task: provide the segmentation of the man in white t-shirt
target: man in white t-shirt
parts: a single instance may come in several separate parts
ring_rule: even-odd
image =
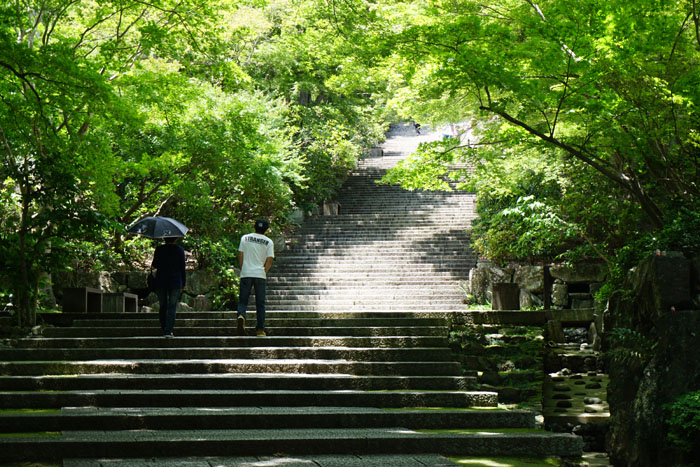
[[[264,235],[269,227],[269,222],[265,219],[258,219],[255,223],[255,233],[245,235],[241,238],[238,256],[240,271],[240,286],[238,307],[237,330],[239,335],[245,335],[245,328],[246,310],[251,290],[255,289],[256,319],[256,336],[266,336],[265,325],[266,278],[274,257],[274,245],[271,239]]]

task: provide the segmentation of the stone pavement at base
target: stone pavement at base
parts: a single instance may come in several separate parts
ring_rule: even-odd
[[[333,455],[281,457],[241,457],[223,458],[219,457],[205,458],[175,458],[167,460],[163,458],[153,459],[111,459],[107,460],[93,459],[68,459],[63,462],[63,467],[151,467],[155,466],[166,467],[448,467],[453,467],[458,465],[443,457],[435,454],[418,454],[414,455]]]
[[[224,467],[453,467],[458,465],[443,457],[436,454],[421,454],[417,455],[329,455],[282,457],[238,457],[224,458],[220,457],[202,458],[175,458],[168,460],[163,458],[153,459],[112,459],[108,460],[90,459],[68,459],[63,462],[63,467]],[[582,455],[582,464],[591,467],[610,466],[607,454],[590,452]]]

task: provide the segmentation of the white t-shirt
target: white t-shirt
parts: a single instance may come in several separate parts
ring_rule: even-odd
[[[274,245],[271,239],[262,234],[252,233],[243,236],[240,241],[239,252],[243,253],[243,262],[240,277],[252,277],[266,279],[266,274],[264,268],[265,263],[268,257],[274,257]]]

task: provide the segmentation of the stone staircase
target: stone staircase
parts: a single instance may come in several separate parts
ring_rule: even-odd
[[[364,161],[342,190],[340,215],[312,218],[276,262],[269,281],[268,337],[236,336],[236,312],[179,312],[173,339],[162,339],[157,317],[150,313],[55,314],[44,317],[50,324],[41,337],[8,339],[0,344],[0,462],[55,461],[67,466],[166,464],[185,459],[213,459],[208,465],[303,465],[284,461],[291,456],[347,455],[337,464],[314,461],[311,465],[451,465],[441,457],[417,458],[432,453],[448,456],[478,456],[577,457],[583,452],[581,438],[568,434],[554,434],[536,429],[533,412],[499,409],[496,392],[474,391],[475,379],[453,360],[447,338],[453,313],[464,308],[458,286],[473,260],[463,231],[472,213],[470,195],[408,192],[370,183],[420,138],[396,136],[385,143],[386,157]],[[374,464],[363,455],[404,455]]]
[[[316,216],[307,220],[290,242],[288,250],[275,261],[268,283],[268,310],[381,310],[456,311],[464,309],[464,292],[460,287],[477,261],[469,246],[468,228],[475,216],[473,194],[464,192],[438,192],[408,191],[395,186],[377,184],[386,171],[417,148],[420,142],[433,140],[440,135],[432,134],[417,136],[412,128],[398,127],[384,144],[383,156],[363,160],[351,174],[339,193],[340,214],[333,216]]]

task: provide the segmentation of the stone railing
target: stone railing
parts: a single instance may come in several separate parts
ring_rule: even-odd
[[[511,283],[517,284],[519,291],[519,309],[542,308],[551,297],[551,307],[562,309],[571,309],[592,308],[594,304],[594,296],[605,280],[608,273],[606,265],[601,263],[561,264],[548,265],[547,270],[549,277],[545,276],[545,265],[516,264],[500,267],[489,261],[480,260],[470,272],[467,288],[472,303],[481,303],[494,302],[493,292],[494,284]]]

